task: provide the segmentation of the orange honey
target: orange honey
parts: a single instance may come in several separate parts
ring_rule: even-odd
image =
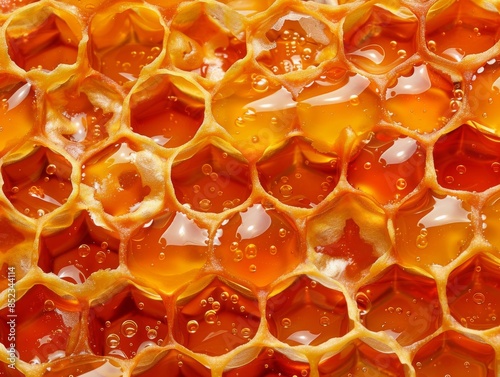
[[[0,377],[155,377],[159,375],[230,377],[375,377],[496,377],[499,373],[500,201],[499,102],[500,14],[495,3],[472,0],[386,1],[217,0],[187,1],[3,1],[0,8],[0,238]]]

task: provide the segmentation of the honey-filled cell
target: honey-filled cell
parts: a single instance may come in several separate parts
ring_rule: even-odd
[[[257,41],[253,42],[259,45],[259,52],[256,59],[259,64],[277,75],[314,68],[326,60],[336,56],[337,41],[329,26],[319,19],[307,14],[302,14],[295,12],[290,13],[276,16],[256,31],[254,37]]]
[[[485,330],[498,326],[500,310],[500,281],[499,277],[500,265],[498,262],[483,254],[478,254],[461,265],[452,271],[448,278],[447,287],[447,297],[451,315],[453,316],[458,323],[465,327],[477,330]]]
[[[208,260],[208,230],[202,227],[195,221],[181,212],[164,212],[144,224],[132,234],[127,251],[126,258],[127,266],[133,275],[165,292],[171,292],[193,280]]]
[[[8,44],[8,53],[14,63],[26,71],[37,69],[52,71],[60,65],[71,65],[77,62],[78,47],[82,36],[82,27],[76,16],[55,8],[38,6],[34,8],[23,10],[7,24],[6,37]]]
[[[421,133],[429,133],[440,129],[449,121],[453,114],[460,109],[463,97],[463,92],[461,88],[461,83],[452,83],[450,78],[442,74],[427,64],[421,62],[413,65],[413,67],[398,74],[397,78],[390,80],[385,95],[385,106],[391,118],[396,124]]]
[[[436,283],[433,279],[407,271],[397,265],[393,265],[382,272],[369,283],[361,287],[356,294],[356,300],[360,314],[360,322],[371,331],[383,332],[403,346],[408,346],[430,335],[440,327],[442,322],[442,311],[439,301]]]
[[[19,292],[14,305],[4,307],[0,312],[1,323],[0,328],[0,341],[6,348],[10,348],[12,341],[9,337],[11,326],[8,321],[15,322],[15,352],[22,361],[33,364],[47,363],[71,355],[75,346],[75,337],[79,333],[81,313],[83,308],[76,298],[66,294],[62,296],[41,284],[36,284],[24,292]]]
[[[331,339],[341,337],[349,331],[349,318],[347,312],[347,305],[344,295],[339,291],[323,284],[306,276],[302,275],[286,283],[283,283],[275,289],[267,299],[266,310],[269,332],[279,340],[292,346],[301,345],[318,345]]]
[[[235,214],[223,222],[218,231],[214,244],[214,254],[216,259],[224,268],[227,273],[237,279],[242,279],[249,283],[258,287],[265,287],[282,275],[293,270],[304,258],[296,225],[287,215],[273,208],[267,208],[261,204],[255,204]]]
[[[24,80],[8,73],[2,72],[0,76],[0,157],[7,153],[10,149],[27,137],[36,129],[37,120],[35,88],[32,83],[24,81]]]
[[[389,2],[375,4],[368,3],[349,13],[345,19],[344,26],[344,47],[347,58],[358,67],[370,73],[382,74],[402,63],[416,52],[417,44],[417,30],[418,26],[417,17],[407,8],[395,4],[391,6]]]
[[[132,94],[130,98],[130,127],[134,132],[148,137],[157,144],[169,148],[177,147],[192,139],[197,132],[204,120],[205,104],[204,94],[198,86],[184,78],[170,72],[158,71],[156,74],[132,89]]]
[[[162,51],[165,31],[161,23],[159,14],[151,9],[144,6],[135,5],[130,7],[117,6],[111,9],[102,10],[94,14],[89,24],[89,37],[88,52],[90,66],[113,80],[120,85],[127,86],[138,78],[143,68],[156,60]]]
[[[242,72],[234,73],[227,76],[212,97],[212,112],[215,119],[231,136],[231,143],[248,158],[259,158],[267,148],[283,141],[288,133],[296,127],[296,108],[297,104],[291,92],[278,81],[257,70],[248,69]]]
[[[484,133],[474,127],[465,124],[454,130],[441,136],[435,144],[433,149],[434,163],[438,182],[441,186],[449,189],[481,192],[500,184],[500,138],[490,134]]]
[[[54,224],[48,223],[40,236],[38,265],[44,272],[56,274],[60,278],[74,284],[83,284],[95,271],[118,268],[119,262],[118,252],[119,246],[119,240],[115,238],[112,231],[96,225],[87,211],[80,212],[69,222],[65,224]]]
[[[409,266],[427,269],[433,264],[446,265],[455,259],[468,245],[473,235],[471,223],[471,212],[469,204],[454,196],[441,194],[428,189],[411,198],[400,207],[394,219],[396,245],[396,253],[399,262],[405,266]]]
[[[180,203],[200,212],[214,212],[218,213],[237,206],[245,201],[251,193],[251,184],[249,167],[245,160],[237,153],[231,153],[214,145],[210,144],[202,147],[193,154],[180,156],[173,162],[171,177],[177,199]]]
[[[360,195],[352,194],[344,194],[332,200],[331,205],[319,213],[314,214],[308,218],[306,233],[308,248],[315,253],[310,254],[311,261],[320,270],[323,275],[336,279],[340,279],[347,284],[358,282],[360,278],[367,275],[374,262],[382,255],[391,249],[391,245],[387,225],[387,216],[380,206],[371,199]]]
[[[413,138],[385,132],[376,132],[369,140],[352,158],[347,168],[347,180],[354,187],[374,197],[379,203],[384,204],[402,199],[416,188],[424,176],[425,164],[425,148]]]
[[[495,248],[497,257],[500,253],[500,195],[497,193],[495,193],[485,202],[481,210],[482,228],[482,234],[491,245]]]
[[[101,81],[99,76],[94,74],[81,80],[76,76],[72,76],[69,81],[49,91],[44,98],[46,115],[45,132],[52,138],[60,138],[68,152],[77,156],[92,148],[97,148],[102,141],[106,140],[116,127],[116,106],[123,101],[122,94],[118,93],[109,83]]]
[[[331,152],[323,153],[314,148],[309,140],[298,137],[288,139],[284,144],[265,154],[262,159],[258,161],[257,166],[260,181],[265,190],[283,203],[298,207],[313,208],[334,190],[340,175],[340,157],[335,153]]]
[[[92,352],[96,355],[115,357],[119,359],[131,359],[144,349],[148,347],[162,344],[167,335],[168,331],[166,308],[161,297],[155,291],[134,285],[130,281],[119,287],[111,288],[101,297],[90,302],[88,321],[88,341]]]
[[[8,199],[17,210],[24,215],[31,218],[39,218],[65,204],[72,192],[73,186],[71,179],[72,165],[65,157],[45,146],[26,143],[21,150],[12,153],[12,157],[7,156],[7,162],[2,165],[1,172],[4,181],[3,190]]]
[[[195,73],[212,81],[216,82],[223,78],[226,71],[234,64],[245,57],[247,51],[245,31],[245,23],[242,15],[228,8],[215,4],[202,1],[183,4],[179,6],[170,26],[170,32],[167,44],[168,57],[175,67],[181,70]],[[224,17],[219,16],[223,13]]]
[[[176,302],[173,333],[174,339],[191,351],[211,356],[217,356],[225,354],[244,344],[248,343],[256,335],[260,322],[260,315],[256,298],[247,288],[222,279],[216,276],[210,276],[207,278],[192,282],[178,298]]]
[[[151,188],[144,180],[141,173],[143,169],[142,166],[145,162],[140,159],[140,155],[145,156],[136,145],[135,143],[126,139],[122,139],[111,145],[101,150],[83,163],[82,170],[82,184],[88,186],[92,191],[94,199],[101,203],[104,211],[110,215],[117,216],[133,212],[137,210],[145,198],[151,192]]]
[[[378,90],[369,78],[357,73],[353,72],[342,66],[336,66],[325,71],[318,77],[304,86],[297,97],[297,111],[300,127],[306,137],[312,139],[314,143],[325,149],[342,142],[342,131],[349,128],[357,135],[365,138],[381,118],[380,98],[377,94]]]
[[[464,376],[493,377],[497,375],[496,358],[495,351],[491,345],[477,340],[474,340],[463,334],[450,330],[442,333],[420,347],[413,358],[412,364],[415,369],[417,377],[423,377],[444,375],[455,376]]]
[[[486,134],[493,134],[500,138],[500,126],[496,120],[500,115],[500,106],[498,106],[500,99],[500,59],[497,57],[489,60],[482,66],[478,68],[471,77],[469,99],[472,118],[469,123],[474,126],[482,132]]]
[[[486,4],[479,1],[471,0],[438,0],[430,8],[426,16],[425,28],[426,32],[425,36],[428,50],[448,60],[459,62],[468,55],[481,53],[486,51],[494,45],[500,38],[500,33],[497,26],[500,21],[500,12],[494,7],[490,7]]]

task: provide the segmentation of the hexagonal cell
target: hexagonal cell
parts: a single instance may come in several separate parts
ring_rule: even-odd
[[[497,120],[500,115],[500,108],[498,104],[500,100],[500,60],[498,57],[488,60],[485,65],[477,69],[472,76],[470,86],[470,91],[468,97],[470,110],[474,117],[468,122],[486,134],[493,134],[500,138],[500,127]]]
[[[260,323],[260,316],[257,299],[248,289],[217,277],[210,277],[193,283],[178,297],[176,304],[176,314],[174,318],[173,336],[177,342],[194,352],[214,356],[221,355],[231,351],[241,345],[245,344],[255,336]]]
[[[332,192],[338,182],[340,174],[339,158],[337,154],[331,152],[323,153],[314,148],[309,140],[299,137],[293,137],[283,144],[268,152],[258,161],[257,166],[260,182],[269,194],[277,198],[283,203],[299,207],[313,208]]]
[[[259,158],[265,149],[284,140],[287,134],[293,129],[296,118],[296,103],[290,91],[279,82],[270,78],[256,70],[252,71],[248,69],[238,75],[231,76],[220,85],[218,91],[214,94],[212,102],[212,110],[215,120],[228,131],[232,138],[232,143],[247,156]]]
[[[371,331],[382,331],[403,346],[407,346],[426,337],[434,332],[441,326],[442,318],[442,311],[439,302],[436,284],[433,279],[407,271],[397,265],[393,265],[374,278],[372,282],[361,287],[356,294],[356,299],[360,314],[360,322]]]
[[[447,289],[447,296],[451,315],[460,323],[465,327],[477,330],[483,330],[492,328],[499,325],[498,317],[500,313],[500,277],[499,279],[500,266],[497,262],[483,254],[479,254],[464,263],[453,271],[448,278]]]
[[[430,190],[426,190],[408,200],[399,209],[394,219],[396,243],[396,254],[402,265],[423,268],[429,268],[432,264],[445,265],[454,260],[468,245],[473,235],[470,216],[470,208],[469,204],[454,196],[441,194]]]
[[[150,138],[159,145],[166,147],[177,147],[187,142],[193,138],[204,120],[205,104],[205,95],[197,85],[176,74],[164,71],[159,71],[153,76],[133,89],[130,99],[130,126],[133,131]]]
[[[168,377],[188,377],[192,376],[203,377],[211,377],[211,370],[195,359],[174,349],[158,354],[153,361],[147,360],[143,366],[140,361],[138,365],[132,370],[131,375],[133,377],[157,377],[165,374],[165,371],[168,371]]]
[[[40,237],[38,266],[46,273],[52,272],[62,279],[75,284],[83,284],[92,273],[100,270],[117,268],[119,264],[118,250],[119,246],[119,241],[110,230],[97,226],[86,211],[77,214],[73,219],[67,219],[67,224],[46,224]]]
[[[88,49],[89,60],[92,67],[121,85],[135,81],[139,76],[143,67],[155,61],[162,51],[165,30],[160,22],[160,17],[158,13],[144,6],[136,5],[126,7],[117,5],[116,7],[99,12],[94,15],[89,25],[89,40]]]
[[[500,138],[493,135],[484,134],[477,129],[468,125],[463,125],[458,128],[440,137],[435,144],[433,150],[434,162],[438,183],[443,187],[456,190],[477,191],[482,192],[500,183]]]
[[[387,109],[391,118],[396,124],[421,133],[429,133],[442,128],[456,111],[460,108],[463,95],[460,83],[454,84],[446,77],[424,63],[417,63],[410,69],[402,72],[395,78],[389,82],[385,96]]]
[[[92,352],[97,355],[111,356],[124,359],[131,358],[147,347],[162,344],[168,332],[166,309],[161,297],[151,290],[136,286],[128,282],[121,290],[108,292],[102,298],[91,301],[88,324],[89,328],[89,342]]]
[[[484,236],[487,240],[497,251],[500,250],[500,194],[498,193],[489,198],[485,203],[481,211],[481,217],[483,222],[482,227],[482,231]]]
[[[320,76],[303,88],[297,98],[297,109],[300,125],[306,137],[312,139],[316,144],[321,145],[326,149],[340,141],[340,136],[345,129],[349,128],[361,137],[366,136],[378,122],[381,117],[379,96],[376,94],[378,90],[367,77],[350,71],[343,67],[333,67],[326,71]]]
[[[372,244],[365,241],[360,235],[360,228],[353,219],[347,219],[340,237],[335,241],[331,243],[323,244],[326,241],[320,242],[321,244],[314,247],[314,251],[322,255],[319,258],[324,260],[324,264],[339,265],[343,269],[342,273],[348,279],[353,281],[358,280],[361,276],[362,272],[370,268],[377,259],[377,255]]]
[[[201,227],[196,222],[180,212],[165,212],[142,225],[131,237],[127,251],[127,265],[131,273],[142,281],[147,282],[164,292],[171,293],[183,285],[193,281],[208,259],[208,230]]]
[[[349,319],[347,311],[347,304],[344,296],[340,291],[324,285],[312,279],[304,274],[281,284],[273,290],[268,298],[266,306],[266,313],[268,321],[269,332],[279,340],[292,346],[301,345],[318,345],[331,339],[343,336],[349,331]]]
[[[54,134],[70,142],[70,147],[65,148],[71,153],[76,149],[80,153],[87,149],[108,138],[110,133],[111,121],[115,114],[116,106],[121,106],[123,101],[122,96],[114,90],[105,82],[101,80],[99,76],[94,75],[86,78],[82,81],[79,77],[73,77],[62,85],[48,92],[45,97],[45,102],[48,121],[45,125],[46,132],[51,136]]]
[[[251,377],[270,376],[308,376],[310,372],[310,367],[306,358],[301,355],[287,355],[272,348],[262,349],[257,349],[251,348],[247,354],[252,358],[248,363],[234,367],[228,366],[221,376],[226,377],[235,377],[246,376]]]
[[[245,160],[236,153],[231,153],[214,145],[210,144],[200,149],[177,157],[172,166],[171,178],[177,199],[182,203],[197,211],[218,213],[237,206],[245,201],[249,196],[252,188],[249,168]]]
[[[72,167],[65,157],[44,146],[26,143],[23,148],[8,155],[5,162],[2,166],[1,171],[4,182],[2,189],[8,199],[19,212],[31,218],[38,218],[60,207],[65,203],[72,192],[72,186],[71,179]]]
[[[389,352],[380,352],[361,340],[357,339],[349,343],[338,353],[332,356],[324,357],[321,361],[318,367],[320,377],[366,376],[388,377],[405,376],[405,368],[395,353]]]
[[[436,376],[440,375],[459,376],[465,376],[492,377],[497,376],[495,362],[496,364],[495,350],[488,344],[473,340],[464,335],[454,331],[447,331],[442,333],[421,347],[414,356],[412,363],[415,368],[417,377]]]
[[[144,200],[151,192],[151,188],[147,183],[144,176],[145,164],[149,163],[149,157],[147,152],[142,152],[133,142],[123,139],[101,150],[95,155],[86,160],[82,166],[82,183],[92,188],[94,198],[101,203],[105,212],[114,216],[118,216],[136,211]]]
[[[379,203],[384,204],[402,199],[416,188],[424,176],[426,155],[423,146],[413,138],[381,131],[372,135],[369,141],[354,155],[349,163],[347,173],[347,179],[352,186],[374,197]]]
[[[334,199],[330,207],[320,213],[316,214],[308,219],[306,233],[308,247],[317,252],[310,255],[311,260],[324,275],[347,282],[358,282],[368,271],[377,258],[391,249],[391,243],[387,228],[387,217],[384,211],[371,199],[356,194],[345,194]]]
[[[454,0],[438,0],[427,12],[425,25],[427,46],[430,51],[444,58],[456,62],[460,62],[466,55],[481,53],[492,47],[500,38],[500,32],[497,26],[500,22],[500,12],[494,7],[490,7],[486,4],[473,0],[456,1]]]
[[[6,153],[17,144],[32,133],[33,127],[36,123],[36,106],[35,91],[33,85],[16,76],[6,73],[0,73],[0,157]]]
[[[11,343],[8,335],[13,322],[16,330],[16,342],[15,350],[18,354],[19,359],[34,364],[38,364],[48,362],[71,355],[75,346],[75,340],[80,330],[79,324],[82,308],[77,299],[68,295],[61,296],[42,285],[35,285],[23,293],[20,293],[14,307],[11,305],[3,308],[0,312],[1,323],[0,328],[0,341],[8,350]],[[18,316],[13,319],[12,314]]]
[[[245,210],[237,213],[222,223],[217,234],[221,235],[214,241],[214,253],[217,260],[224,267],[226,272],[235,278],[245,280],[250,284],[260,287],[266,286],[274,281],[282,275],[292,271],[303,259],[303,253],[301,249],[297,229],[293,221],[284,214],[273,208],[267,208],[260,204],[254,204]]]
[[[46,368],[42,376],[45,377],[76,376],[104,376],[123,377],[123,370],[117,362],[111,358],[104,358],[87,355],[80,355],[73,357],[64,359],[51,363],[50,367]]]
[[[202,1],[198,1],[180,5],[170,25],[170,33],[167,44],[167,50],[171,61],[175,67],[184,71],[193,72],[214,82],[221,80],[228,69],[239,60],[245,57],[247,52],[245,36],[245,24],[242,16],[229,8]]]
[[[254,34],[253,44],[257,55],[256,59],[259,64],[277,75],[306,69],[310,67],[316,67],[324,61],[335,57],[337,48],[337,41],[329,26],[316,16],[297,12],[293,10],[281,15],[274,16],[267,22],[261,24]]]
[[[397,3],[384,2],[376,4],[368,3],[349,13],[344,22],[343,28],[344,32],[344,47],[347,58],[358,67],[370,73],[381,74],[389,71],[406,60],[416,52],[418,20],[416,16],[407,8]]]
[[[81,31],[82,27],[75,16],[62,10],[41,5],[40,7],[27,9],[17,14],[15,18],[11,19],[6,29],[6,35],[9,56],[15,64],[26,71],[34,69],[40,69],[51,71],[57,68],[60,64],[69,65],[73,64],[77,61],[78,46],[82,37]]]

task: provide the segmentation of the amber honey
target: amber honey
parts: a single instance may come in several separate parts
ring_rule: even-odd
[[[494,2],[438,0],[423,2],[302,1],[296,0],[243,1],[237,0],[103,2],[99,0],[30,2],[15,0],[0,4],[0,158],[0,377],[150,377],[155,376],[270,377],[433,377],[498,376],[500,233],[499,75],[499,12]]]

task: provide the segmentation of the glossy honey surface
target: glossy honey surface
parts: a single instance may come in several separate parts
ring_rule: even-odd
[[[439,377],[497,377],[500,354],[500,109],[500,7],[493,1],[461,0],[396,1],[332,0],[201,0],[132,0],[7,0],[0,3],[0,371],[0,377]]]

